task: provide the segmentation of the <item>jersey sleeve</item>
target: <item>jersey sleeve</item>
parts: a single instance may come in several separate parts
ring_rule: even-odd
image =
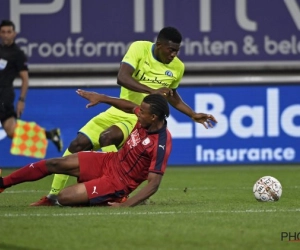
[[[23,70],[28,71],[28,62],[27,58],[22,50],[21,49],[17,55],[15,63],[16,64],[16,68],[18,72],[23,71]]]
[[[151,163],[149,168],[149,172],[151,172],[163,175],[167,166],[167,164],[170,154],[172,146],[171,136],[167,129],[166,133],[160,134],[158,137],[157,142],[154,147],[152,151],[151,150],[152,158]]]
[[[136,69],[141,58],[143,58],[144,54],[143,42],[141,41],[136,41],[131,44],[127,52],[124,56],[122,60],[122,63],[126,63],[130,65],[135,69]]]
[[[177,78],[176,79],[170,86],[171,89],[177,89],[179,85],[182,80],[182,76],[183,78],[185,68],[183,63],[181,62],[180,61],[180,66],[176,67],[178,68]]]

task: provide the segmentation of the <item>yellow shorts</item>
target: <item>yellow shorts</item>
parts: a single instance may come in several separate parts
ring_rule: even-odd
[[[90,140],[93,145],[93,150],[100,150],[99,138],[101,133],[110,127],[114,125],[119,127],[123,133],[124,137],[122,143],[117,147],[120,148],[128,137],[131,132],[137,121],[137,116],[134,114],[129,114],[122,112],[121,116],[119,111],[119,114],[115,114],[109,109],[99,114],[91,119],[88,123],[79,130],[79,132],[87,136]]]

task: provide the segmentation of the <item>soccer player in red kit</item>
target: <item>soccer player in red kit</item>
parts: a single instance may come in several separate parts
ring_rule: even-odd
[[[171,151],[171,135],[167,128],[167,123],[165,118],[169,116],[169,107],[167,101],[162,95],[154,94],[146,96],[140,106],[126,100],[111,97],[101,94],[81,90],[77,90],[77,94],[90,101],[87,107],[91,107],[100,103],[106,103],[126,112],[136,114],[138,118],[137,123],[121,150],[117,152],[104,153],[100,152],[89,152],[85,151],[63,157],[44,160],[30,164],[14,172],[6,177],[0,178],[0,192],[14,185],[25,182],[38,180],[44,177],[55,173],[60,174],[66,174],[78,178],[78,183],[74,185],[67,187],[60,192],[58,196],[58,205],[99,205],[107,203],[112,206],[135,206],[151,196],[157,191],[166,168],[168,159]],[[127,196],[141,184],[144,180],[148,180],[148,184],[144,187],[135,195],[131,197],[123,203],[119,203],[120,199]],[[201,123],[206,123],[212,127],[212,121],[216,122],[215,118],[211,115],[207,114],[202,114]]]

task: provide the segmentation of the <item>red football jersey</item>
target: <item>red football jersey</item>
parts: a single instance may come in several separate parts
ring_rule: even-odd
[[[145,129],[141,127],[140,123],[138,122],[121,149],[117,153],[117,158],[114,157],[114,165],[112,168],[116,176],[132,190],[134,190],[137,186],[148,178],[148,173],[153,172],[159,174],[164,174],[172,146],[171,134],[167,128],[167,124],[157,131],[153,132],[149,132]]]

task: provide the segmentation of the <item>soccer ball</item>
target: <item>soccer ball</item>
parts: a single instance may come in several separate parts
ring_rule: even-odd
[[[280,198],[282,194],[282,186],[280,182],[275,178],[271,176],[264,176],[257,180],[253,187],[253,191],[255,198],[259,201],[267,202],[268,201],[278,201]]]

